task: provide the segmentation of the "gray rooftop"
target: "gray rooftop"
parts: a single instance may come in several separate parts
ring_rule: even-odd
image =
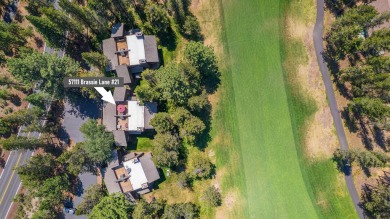
[[[145,108],[144,119],[145,129],[153,129],[155,128],[151,125],[150,124],[151,119],[154,117],[157,112],[157,103],[153,102],[148,102],[144,103]]]
[[[109,162],[107,167],[104,172],[103,179],[104,177],[104,182],[109,193],[110,194],[118,192],[122,192],[122,191],[119,185],[116,181],[117,180],[114,170],[113,172],[113,168],[117,167],[119,165],[117,151],[115,150],[114,149],[112,153],[113,159],[111,162]]]
[[[103,110],[103,124],[106,128],[107,131],[112,131],[116,130],[117,120],[116,116],[115,118],[116,112],[116,105],[108,103],[104,103]]]
[[[143,156],[139,157],[139,159],[141,163],[143,169],[148,182],[149,183],[151,183],[159,179],[160,177],[157,169],[152,160],[152,154],[150,153],[144,153]]]
[[[115,70],[115,67],[118,66],[118,58],[116,53],[117,51],[116,43],[114,38],[110,38],[103,40],[102,43],[103,54],[106,56],[110,63],[110,66],[108,70]]]
[[[156,37],[152,35],[144,35],[144,39],[145,57],[147,62],[150,63],[159,63],[158,49],[157,44]]]
[[[125,131],[121,130],[117,130],[113,131],[114,138],[115,144],[115,145],[121,147],[119,146],[123,146],[126,147],[127,145],[127,140]]]
[[[117,23],[119,24],[114,24],[112,27],[111,37],[123,37],[124,35],[124,24],[122,23]]]
[[[120,66],[116,66],[116,69],[117,77],[123,77],[124,79],[124,84],[131,84],[133,82],[133,78],[129,71],[128,67],[126,66],[128,65],[118,65]]]
[[[126,93],[126,88],[124,87],[115,87],[113,96],[115,101],[121,102],[125,101]]]

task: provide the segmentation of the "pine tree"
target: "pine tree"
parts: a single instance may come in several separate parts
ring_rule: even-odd
[[[389,116],[390,111],[390,107],[386,105],[378,98],[354,98],[352,103],[348,105],[353,111],[366,116],[371,120],[374,121],[379,121],[384,119],[385,117]]]
[[[71,18],[65,13],[59,10],[55,10],[54,8],[50,7],[48,8],[44,8],[42,11],[47,18],[56,25],[57,28],[62,30],[64,32],[68,31],[73,34],[80,35],[82,35],[83,30],[82,26]]]
[[[99,35],[100,33],[98,32],[103,31],[109,31],[108,29],[104,30],[103,26],[102,26],[93,14],[88,8],[83,8],[76,4],[67,0],[59,0],[59,4],[62,9],[66,12],[73,16],[72,17],[80,22],[90,29],[95,35]]]
[[[47,18],[39,17],[30,15],[25,17],[32,23],[39,33],[41,33],[48,45],[54,48],[57,48],[62,49],[65,45],[66,39],[65,32],[57,27],[56,25]]]
[[[86,62],[88,65],[97,67],[101,72],[105,72],[105,69],[108,63],[107,57],[98,52],[84,52],[83,54],[82,52],[82,57]]]

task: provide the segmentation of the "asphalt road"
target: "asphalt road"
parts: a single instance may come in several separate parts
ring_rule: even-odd
[[[19,166],[23,164],[28,160],[29,160],[33,153],[33,151],[12,151],[9,156],[8,160],[7,160],[3,171],[0,177],[0,219],[5,219],[11,207],[14,196],[16,195],[19,189],[21,183],[17,173],[14,169]],[[22,136],[30,138],[39,138],[41,133],[35,132],[24,132],[25,127],[23,126],[19,128],[18,136]],[[64,51],[56,51],[49,47],[45,46],[44,53],[48,53],[50,54],[55,53],[61,57],[64,55]],[[28,108],[32,108],[34,106],[29,103]],[[42,125],[44,122],[42,120]]]
[[[25,163],[33,155],[33,151],[12,151],[9,156],[4,167],[3,171],[0,176],[0,219],[6,219],[12,204],[13,198],[17,193],[21,184],[20,180],[15,168]],[[22,126],[19,130],[18,136],[22,136],[30,138],[39,138],[41,133],[35,132],[22,132],[26,128]],[[55,50],[45,45],[43,53],[53,54],[56,53],[59,57],[63,57],[65,53],[63,50]],[[18,1],[14,1],[13,5],[8,9],[9,15],[9,22],[12,22],[12,18],[14,17],[14,13],[17,9]],[[59,8],[58,4],[58,0],[54,0],[54,8],[57,9]],[[33,107],[30,103],[27,108]],[[86,176],[87,181],[91,179]],[[41,122],[44,124],[44,121]]]
[[[5,219],[12,204],[13,199],[17,192],[21,183],[18,175],[14,168],[21,165],[31,157],[33,152],[31,151],[12,151],[10,155],[7,163],[2,173],[2,177],[0,180],[0,191],[2,191],[0,194],[0,217]]]
[[[339,110],[338,109],[334,91],[326,63],[323,57],[324,52],[322,35],[323,37],[324,9],[324,0],[317,0],[317,12],[316,23],[314,29],[313,36],[314,44],[316,52],[317,59],[320,69],[325,86],[328,101],[336,130],[340,144],[341,150],[348,150],[348,145],[347,140],[341,119]],[[364,218],[363,210],[359,205],[360,199],[357,192],[353,182],[353,178],[351,174],[349,175],[345,175],[345,179],[347,187],[354,204],[356,210],[360,218]]]
[[[2,173],[0,179],[0,218],[6,218],[7,215],[12,203],[14,197],[17,193],[19,189],[20,184],[20,180],[15,168],[25,163],[32,155],[34,151],[12,151],[9,156]],[[26,128],[23,126],[19,128],[18,136],[22,136],[30,138],[39,138],[41,133],[35,132],[22,132]],[[33,107],[30,103],[27,108]]]

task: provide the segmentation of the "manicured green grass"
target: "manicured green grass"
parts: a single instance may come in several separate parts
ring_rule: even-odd
[[[337,171],[335,164],[330,158],[319,158],[315,160],[305,157],[303,150],[304,135],[306,134],[306,128],[304,124],[307,119],[316,111],[315,102],[309,98],[302,91],[297,83],[294,83],[294,77],[296,75],[298,64],[307,62],[307,55],[303,43],[287,37],[284,41],[282,60],[284,60],[285,78],[288,82],[286,88],[294,132],[295,140],[299,157],[300,157],[302,173],[308,191],[311,196],[312,200],[320,218],[358,218],[347,189],[345,185],[343,175]]]
[[[143,152],[147,152],[152,151],[153,146],[152,145],[151,140],[152,142],[151,138],[147,137],[140,136],[138,137],[134,137],[130,142],[128,148],[128,150],[132,150]]]
[[[341,183],[337,181],[337,173],[333,168],[331,161],[320,163],[308,163],[302,156],[300,135],[303,130],[303,122],[315,111],[315,106],[297,93],[292,92],[294,88],[287,83],[287,78],[282,67],[286,51],[293,48],[283,47],[283,18],[286,1],[252,0],[224,0],[222,5],[224,33],[223,38],[225,53],[224,63],[227,63],[227,68],[223,72],[220,103],[215,115],[213,130],[213,135],[221,139],[220,145],[216,146],[217,158],[217,168],[225,169],[221,188],[226,192],[233,188],[239,188],[241,194],[236,202],[237,206],[229,216],[233,218],[314,218],[330,216],[341,216],[350,214],[338,215],[344,208],[351,208],[350,201],[344,192],[341,197],[333,193],[329,195],[322,193],[336,191],[335,187]],[[320,202],[319,194],[323,195],[328,204],[323,207]]]

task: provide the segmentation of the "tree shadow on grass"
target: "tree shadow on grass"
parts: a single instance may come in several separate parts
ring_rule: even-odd
[[[362,165],[360,165],[360,166],[364,173],[367,177],[371,177],[371,173],[369,168],[365,167]]]
[[[3,168],[5,167],[6,162],[3,156],[0,156],[0,167]]]
[[[341,111],[341,116],[345,121],[345,123],[349,131],[355,133],[359,130],[357,125],[356,124],[356,120],[354,116],[350,111],[348,108],[349,107],[344,107],[343,111]]]
[[[366,125],[363,120],[364,119],[359,118],[358,120],[360,128],[360,132],[359,135],[362,139],[362,143],[363,143],[367,150],[373,150],[373,141],[369,135],[369,131]]]
[[[373,129],[374,129],[373,131],[374,139],[377,145],[381,147],[384,151],[387,151],[388,148],[387,148],[385,135],[382,129],[381,129],[376,125],[374,125]]]
[[[16,95],[12,95],[10,99],[11,102],[16,106],[21,106],[21,98],[20,97]]]
[[[153,189],[157,189],[161,188],[158,186],[165,181],[166,181],[166,177],[163,170],[160,168],[157,169],[159,174],[160,178],[154,182],[153,183]]]
[[[352,167],[349,160],[348,159],[344,160],[339,160],[335,159],[335,158],[334,156],[333,161],[336,163],[338,171],[342,172],[343,173],[348,176],[349,175],[351,175],[352,171]]]
[[[169,52],[170,51],[174,51],[176,49],[177,45],[177,37],[175,33],[171,27],[169,27],[165,33],[158,33],[157,35],[160,40],[160,45],[167,48]]]
[[[212,118],[211,117],[211,104],[207,105],[205,109],[197,113],[198,112],[194,112],[193,114],[201,119],[204,123],[206,128],[205,129],[200,135],[196,136],[195,143],[195,144],[200,150],[204,150],[208,145],[211,140],[211,136],[210,134]]]

